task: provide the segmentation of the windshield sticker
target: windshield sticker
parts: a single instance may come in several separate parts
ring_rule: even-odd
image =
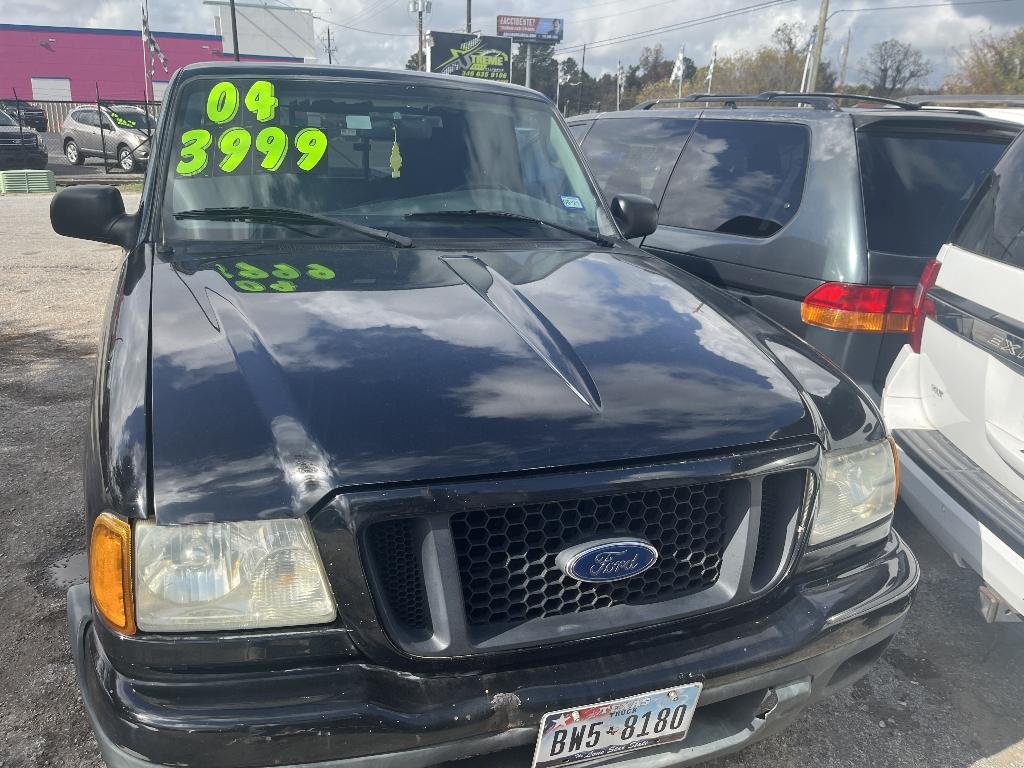
[[[212,142],[212,137],[209,131],[202,129],[193,129],[183,133],[181,138],[182,146],[179,162],[176,167],[176,172],[183,176],[192,176],[200,173],[206,168],[208,163],[207,150]]]
[[[282,293],[288,293],[303,290],[303,283],[312,289],[316,284],[308,281],[329,281],[335,279],[335,272],[328,267],[317,263],[310,263],[300,267],[283,262],[270,265],[265,269],[245,261],[230,262],[223,261],[214,263],[214,268],[237,290],[249,293],[264,292],[268,291]]]
[[[560,199],[564,207],[571,210],[584,210],[584,206],[580,198],[575,196],[566,196],[562,195]]]
[[[195,176],[207,170],[210,163],[210,149],[215,146],[217,155],[215,167],[227,175],[241,169],[250,173],[260,168],[272,172],[282,169],[292,145],[298,152],[293,166],[304,173],[313,170],[324,158],[328,145],[327,133],[317,127],[299,128],[291,139],[285,127],[270,125],[257,130],[239,126],[229,127],[225,125],[236,119],[242,106],[259,122],[270,122],[276,117],[279,104],[274,84],[268,81],[256,81],[248,88],[243,99],[237,84],[223,80],[211,87],[206,100],[206,117],[215,125],[226,127],[217,135],[205,128],[187,130],[182,133],[180,157],[175,170],[179,176]],[[250,162],[254,149],[258,156],[259,163]]]
[[[400,178],[403,161],[399,145],[397,139],[397,126],[393,126],[394,140],[391,150],[389,165],[390,164],[392,178]]]
[[[117,125],[128,128],[137,128],[138,125],[136,121],[127,118],[109,109],[109,114],[112,119]]]

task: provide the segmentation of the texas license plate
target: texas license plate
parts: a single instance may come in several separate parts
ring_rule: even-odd
[[[686,737],[702,687],[700,682],[608,702],[548,713],[542,719],[533,762],[534,768],[546,768],[579,763],[607,756],[629,753],[682,740]]]

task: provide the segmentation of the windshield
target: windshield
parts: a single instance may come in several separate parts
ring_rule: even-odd
[[[149,117],[144,111],[134,108],[125,108],[110,108],[106,110],[110,117],[116,125],[126,128],[131,128],[141,130],[147,130],[152,128]]]
[[[271,81],[198,79],[184,85],[170,125],[174,148],[163,207],[162,228],[166,240],[303,238],[303,232],[268,222],[266,217],[229,219],[197,216],[202,209],[232,207],[297,209],[412,237],[528,237],[540,239],[573,238],[572,233],[520,219],[489,216],[429,216],[438,212],[498,211],[551,222],[574,230],[614,236],[616,232],[580,165],[567,136],[549,104],[528,95],[405,83],[375,83],[278,77]],[[342,240],[366,239],[352,230],[316,228],[315,236]]]
[[[18,124],[9,116],[4,112],[0,110],[0,126],[14,126]]]

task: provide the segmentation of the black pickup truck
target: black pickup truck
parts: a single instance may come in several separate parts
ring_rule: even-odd
[[[168,89],[140,210],[127,214],[116,188],[79,186],[54,197],[50,217],[57,233],[119,245],[126,251],[107,312],[84,457],[90,582],[69,591],[69,628],[83,700],[104,757],[110,766],[214,766],[423,767],[466,758],[463,766],[492,764],[496,753],[541,768],[567,764],[686,765],[735,750],[784,727],[811,703],[863,675],[884,650],[909,610],[918,578],[917,560],[890,526],[899,473],[891,441],[871,400],[812,348],[729,295],[628,244],[657,226],[654,204],[636,195],[602,198],[556,110],[536,91],[464,78],[331,67],[217,63],[179,69]]]
[[[0,170],[13,169],[44,169],[48,162],[48,155],[45,146],[37,133],[32,129],[21,126],[9,115],[0,109]]]
[[[0,99],[0,109],[6,112],[21,125],[29,127],[41,132],[46,132],[48,128],[48,121],[44,110],[35,104],[15,99]]]

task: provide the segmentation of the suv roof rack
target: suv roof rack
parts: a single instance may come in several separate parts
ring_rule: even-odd
[[[693,93],[680,98],[666,98],[650,100],[636,105],[631,109],[648,110],[660,104],[692,104],[696,102],[722,102],[726,108],[735,108],[737,103],[758,102],[765,102],[775,100],[795,101],[809,105],[815,109],[828,110],[836,110],[835,102],[828,98],[823,98],[816,94],[786,94],[769,92],[758,94],[721,94]]]
[[[909,110],[920,110],[922,105],[907,101],[869,95],[826,92],[816,92],[806,93],[775,91],[769,91],[758,94],[710,94],[694,93],[681,98],[654,99],[637,105],[632,109],[648,110],[660,104],[671,103],[679,104],[706,101],[722,102],[725,107],[735,108],[737,103],[752,102],[792,101],[805,104],[815,109],[837,111],[839,107],[836,102],[842,100],[863,101],[883,104]]]

